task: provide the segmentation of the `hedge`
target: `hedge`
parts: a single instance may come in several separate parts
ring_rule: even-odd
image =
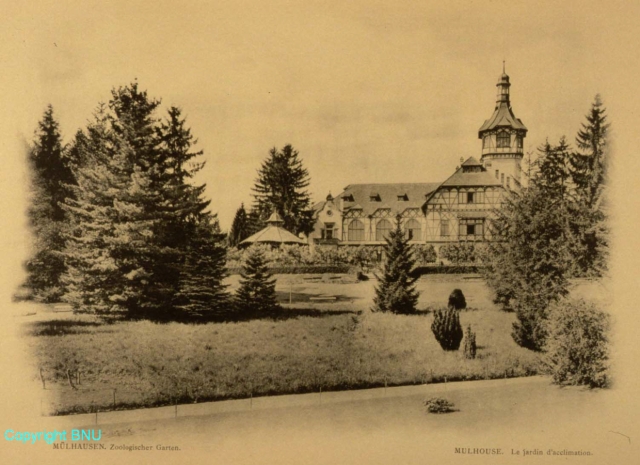
[[[295,265],[291,266],[268,267],[268,269],[270,274],[322,274],[326,273],[347,274],[353,271],[353,267],[350,265]],[[232,275],[241,273],[242,269],[238,267],[234,267],[232,268],[228,268],[228,273]]]

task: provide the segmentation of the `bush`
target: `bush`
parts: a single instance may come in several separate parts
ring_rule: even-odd
[[[470,243],[455,243],[445,245],[440,248],[439,253],[440,257],[450,261],[450,262],[455,264],[466,263],[471,263],[476,261],[476,253],[474,244]]]
[[[437,341],[438,341],[443,350],[450,351],[454,351],[459,349],[461,341],[463,337],[463,331],[459,319],[458,311],[450,308],[448,309],[439,309],[434,311],[434,319],[431,328]]]
[[[586,385],[590,387],[605,387],[609,384],[608,365],[609,354],[608,341],[608,334],[610,326],[610,318],[608,314],[597,308],[595,304],[582,299],[572,300],[566,299],[550,306],[546,323],[548,335],[544,349],[545,353],[544,360],[550,371],[554,382],[561,385]]]
[[[429,244],[414,244],[414,254],[416,258],[417,263],[421,265],[425,265],[431,263],[435,263],[437,259],[437,254],[433,245]]]
[[[512,337],[519,346],[538,352],[542,350],[548,336],[545,322],[547,318],[549,304],[540,295],[532,294],[529,290],[521,293],[518,299],[511,299],[510,305],[516,313],[516,319],[512,326]]]
[[[465,309],[467,305],[466,304],[466,300],[464,295],[460,289],[454,289],[450,295],[448,301],[448,307],[458,310]]]
[[[424,404],[426,406],[429,413],[437,413],[435,414],[444,413],[449,413],[455,411],[454,404],[443,398],[434,397],[425,401]]]
[[[471,331],[471,326],[469,325],[465,333],[464,342],[464,357],[467,359],[475,359],[477,350],[476,339],[476,333]]]

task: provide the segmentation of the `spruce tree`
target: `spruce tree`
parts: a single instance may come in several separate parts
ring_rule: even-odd
[[[604,187],[607,175],[608,159],[608,152],[607,137],[610,126],[607,120],[606,110],[603,106],[600,96],[596,95],[590,111],[586,116],[586,123],[582,123],[581,128],[578,132],[576,139],[576,145],[579,150],[572,153],[570,160],[570,172],[578,194],[587,205],[592,208],[596,205]]]
[[[247,256],[241,274],[240,286],[235,295],[235,304],[236,316],[240,318],[248,318],[265,316],[269,316],[274,314],[281,309],[280,305],[277,303],[275,290],[276,280],[269,274],[262,249],[252,247]]]
[[[391,231],[385,241],[384,250],[386,258],[382,276],[378,278],[379,283],[375,289],[374,306],[373,311],[398,313],[407,314],[415,312],[419,294],[415,288],[415,282],[417,278],[411,276],[411,272],[415,265],[415,260],[409,240],[405,235],[398,217],[395,229]]]
[[[569,234],[569,203],[566,164],[569,149],[562,139],[556,147],[546,143],[539,148],[539,157],[536,163],[536,171],[527,188],[523,188],[520,192],[512,191],[492,222],[493,236],[498,239],[489,243],[488,260],[485,274],[488,284],[494,289],[496,300],[504,309],[516,311],[517,319],[514,323],[512,336],[519,345],[534,350],[542,350],[546,336],[544,322],[548,305],[567,294],[567,278],[571,260]]]
[[[231,303],[223,281],[226,276],[225,262],[226,258],[226,248],[223,244],[224,236],[220,232],[216,218],[211,221],[207,218],[199,223],[194,230],[192,236],[189,240],[181,270],[178,288],[175,298],[175,304],[176,310],[175,319],[180,320],[209,321],[223,319],[231,314]]]
[[[570,159],[570,174],[575,187],[575,201],[572,206],[572,231],[575,245],[573,253],[575,264],[574,275],[601,275],[606,268],[608,245],[607,207],[604,192],[607,178],[608,156],[607,136],[610,127],[599,95],[597,95],[591,109],[576,138],[577,151],[572,153]]]
[[[310,208],[310,196],[306,189],[310,182],[308,171],[304,168],[298,152],[290,145],[286,145],[282,150],[278,151],[275,147],[270,150],[269,156],[262,164],[258,172],[258,177],[253,188],[255,201],[253,209],[263,223],[274,211],[280,214],[284,222],[283,227],[294,234],[307,233],[313,231],[313,220]]]
[[[65,254],[69,269],[65,277],[70,289],[66,297],[76,310],[111,316],[159,319],[175,318],[175,301],[185,302],[184,295],[177,299],[181,283],[187,283],[186,273],[201,266],[188,259],[189,253],[202,247],[200,233],[211,225],[211,216],[205,210],[209,203],[203,199],[204,185],[194,186],[188,182],[202,165],[192,161],[202,152],[191,152],[191,145],[195,143],[177,108],[170,108],[167,120],[163,123],[154,115],[160,101],[148,97],[135,83],[113,90],[109,106],[100,105],[94,120],[83,134],[76,137],[75,158],[80,161],[76,170],[78,181],[74,199],[69,200],[65,207],[72,220]]]
[[[228,240],[230,246],[235,247],[241,242],[245,239],[251,235],[249,234],[250,230],[249,219],[243,203],[237,210],[233,220],[231,228],[229,233]]]
[[[33,237],[33,246],[30,257],[25,264],[27,278],[22,287],[26,290],[26,298],[47,302],[54,302],[59,300],[63,293],[61,277],[65,270],[64,260],[61,253],[64,248],[64,231],[65,213],[60,204],[71,194],[70,187],[75,181],[62,141],[58,123],[54,116],[53,109],[49,104],[38,126],[34,142],[29,151],[29,164],[31,179],[31,203],[28,210],[29,222]]]
[[[70,217],[70,231],[68,235],[65,257],[68,268],[65,278],[68,290],[65,299],[73,305],[75,311],[92,313],[107,316],[132,316],[140,311],[143,304],[142,289],[151,276],[150,270],[145,269],[142,258],[149,238],[153,235],[151,221],[139,221],[134,217],[144,214],[143,208],[131,205],[129,192],[143,189],[140,169],[134,170],[135,154],[125,139],[113,129],[113,115],[109,114],[106,106],[102,105],[96,111],[94,120],[87,128],[85,136],[80,139],[75,149],[84,163],[76,171],[77,183],[74,198],[67,201],[65,207]]]

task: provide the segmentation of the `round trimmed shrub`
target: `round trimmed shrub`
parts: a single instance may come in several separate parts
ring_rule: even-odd
[[[594,303],[579,299],[566,299],[550,305],[545,325],[548,336],[544,346],[544,360],[552,376],[555,383],[563,385],[585,385],[591,387],[606,387],[609,383],[608,367],[609,355],[609,346],[608,335],[610,327],[610,318],[608,314],[598,308]]]
[[[454,289],[450,295],[448,299],[448,307],[453,308],[457,310],[465,309],[467,305],[466,300],[464,295],[460,289]]]

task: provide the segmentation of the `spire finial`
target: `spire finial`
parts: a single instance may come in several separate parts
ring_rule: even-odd
[[[503,60],[503,74],[506,74],[505,67],[505,60]]]

